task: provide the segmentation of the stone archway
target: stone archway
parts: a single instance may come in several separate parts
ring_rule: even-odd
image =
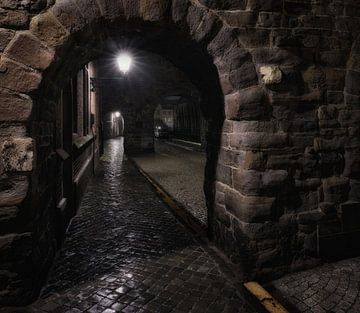
[[[21,298],[25,302],[32,298],[38,291],[50,266],[56,250],[53,212],[50,179],[47,175],[53,168],[51,140],[54,127],[52,105],[62,83],[74,70],[99,55],[98,45],[103,39],[118,33],[145,36],[153,52],[158,50],[193,79],[203,96],[202,110],[210,125],[206,189],[211,217],[212,237],[231,259],[242,264],[250,277],[273,277],[295,268],[313,265],[318,258],[317,244],[319,220],[327,222],[328,214],[333,217],[333,207],[326,204],[331,200],[338,205],[348,197],[348,181],[342,172],[341,158],[352,160],[335,144],[336,151],[332,154],[332,143],[339,137],[343,142],[354,138],[356,133],[346,132],[335,122],[323,122],[317,115],[325,116],[322,107],[333,101],[340,103],[344,85],[344,65],[340,61],[336,70],[330,64],[336,57],[332,49],[342,46],[328,34],[334,24],[327,21],[335,17],[306,19],[307,15],[320,9],[317,5],[274,1],[246,1],[122,0],[57,0],[55,4],[50,0],[48,7],[33,5],[19,12],[10,7],[1,23],[10,29],[1,29],[0,94],[1,149],[0,170],[1,177],[0,205],[5,217],[0,228],[0,286],[2,303],[14,303]],[[288,20],[296,20],[296,31],[292,32],[292,26],[281,27]],[[346,92],[351,89],[349,72]],[[332,125],[334,132],[320,126]],[[320,61],[316,57],[320,50],[323,54]],[[349,41],[346,37],[342,43],[346,47]],[[182,51],[185,59],[174,51]],[[308,30],[310,26],[316,28],[313,33]]]
[[[2,277],[4,294],[1,301],[6,304],[17,303],[21,296],[23,304],[37,294],[45,278],[57,248],[56,239],[56,217],[52,192],[51,174],[56,165],[52,141],[54,126],[54,113],[52,107],[64,82],[78,68],[98,55],[97,47],[103,38],[118,31],[117,28],[125,24],[126,32],[133,31],[136,27],[151,28],[151,38],[156,37],[158,31],[168,25],[172,29],[166,32],[165,36],[177,32],[176,38],[189,41],[192,36],[196,40],[191,45],[200,47],[194,56],[195,65],[207,45],[214,55],[219,55],[237,40],[232,33],[227,34],[227,25],[220,32],[222,22],[205,8],[199,5],[176,0],[171,8],[166,5],[167,1],[117,1],[113,2],[79,1],[56,1],[58,2],[32,18],[29,29],[15,32],[4,52],[1,63],[4,70],[1,85],[3,89],[2,97],[10,105],[18,104],[22,115],[12,115],[11,110],[5,111],[6,121],[14,123],[14,129],[21,128],[27,131],[15,133],[11,137],[7,137],[3,147],[2,170],[2,179],[8,186],[9,199],[5,199],[4,205],[26,208],[28,215],[23,226],[18,220],[22,217],[15,214],[16,226],[3,237],[4,247],[1,254],[5,256],[5,266],[6,271]],[[221,94],[214,95],[216,88],[209,88],[204,101],[212,102],[204,102],[204,114],[214,124],[209,139],[207,196],[210,208],[213,202],[214,176],[223,114],[220,106],[216,107],[222,99]],[[16,261],[11,251],[16,251]],[[208,73],[203,73],[203,77],[209,77]],[[207,83],[202,86],[202,93]],[[191,63],[187,70],[193,68]]]

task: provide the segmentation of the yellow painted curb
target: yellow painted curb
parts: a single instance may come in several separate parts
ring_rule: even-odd
[[[256,282],[246,282],[248,283],[244,283],[244,287],[255,297],[259,300],[262,305],[268,312],[273,313],[289,313],[278,301],[271,296],[261,285]]]

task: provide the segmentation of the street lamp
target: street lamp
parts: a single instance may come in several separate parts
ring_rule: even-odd
[[[132,60],[131,56],[125,53],[122,53],[124,54],[120,54],[117,58],[117,62],[120,70],[124,75],[130,70],[132,64]]]
[[[115,115],[118,119],[121,115],[120,112],[115,112]]]

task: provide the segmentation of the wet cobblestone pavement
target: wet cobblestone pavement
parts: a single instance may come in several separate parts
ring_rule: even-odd
[[[192,236],[175,218],[157,196],[145,179],[128,161],[122,159],[122,142],[118,140],[107,141],[107,153],[102,159],[100,172],[89,186],[78,215],[73,221],[62,251],[57,259],[48,284],[41,298],[29,308],[32,312],[73,313],[86,312],[90,313],[139,312],[200,312],[254,312],[223,273],[218,264],[205,247],[196,242]]]
[[[275,289],[275,298],[277,294],[286,300],[293,307],[288,311],[293,312],[320,313],[360,313],[360,257],[323,265],[313,269],[291,274],[270,283]]]

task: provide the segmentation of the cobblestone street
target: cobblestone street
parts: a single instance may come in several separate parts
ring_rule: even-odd
[[[50,278],[41,298],[28,309],[33,312],[70,313],[87,312],[91,313],[138,312],[254,312],[222,272],[216,261],[175,218],[157,196],[145,179],[128,161],[123,160],[121,139],[107,141],[106,152],[101,161],[100,172],[90,184],[77,217],[73,221],[63,248],[55,264]]]
[[[309,270],[291,274],[272,282],[271,286],[275,288],[274,295],[282,297],[285,301],[289,303],[288,307],[290,312],[322,313],[360,313],[360,299],[359,295],[360,283],[360,258],[354,258],[333,263],[328,264]]]

